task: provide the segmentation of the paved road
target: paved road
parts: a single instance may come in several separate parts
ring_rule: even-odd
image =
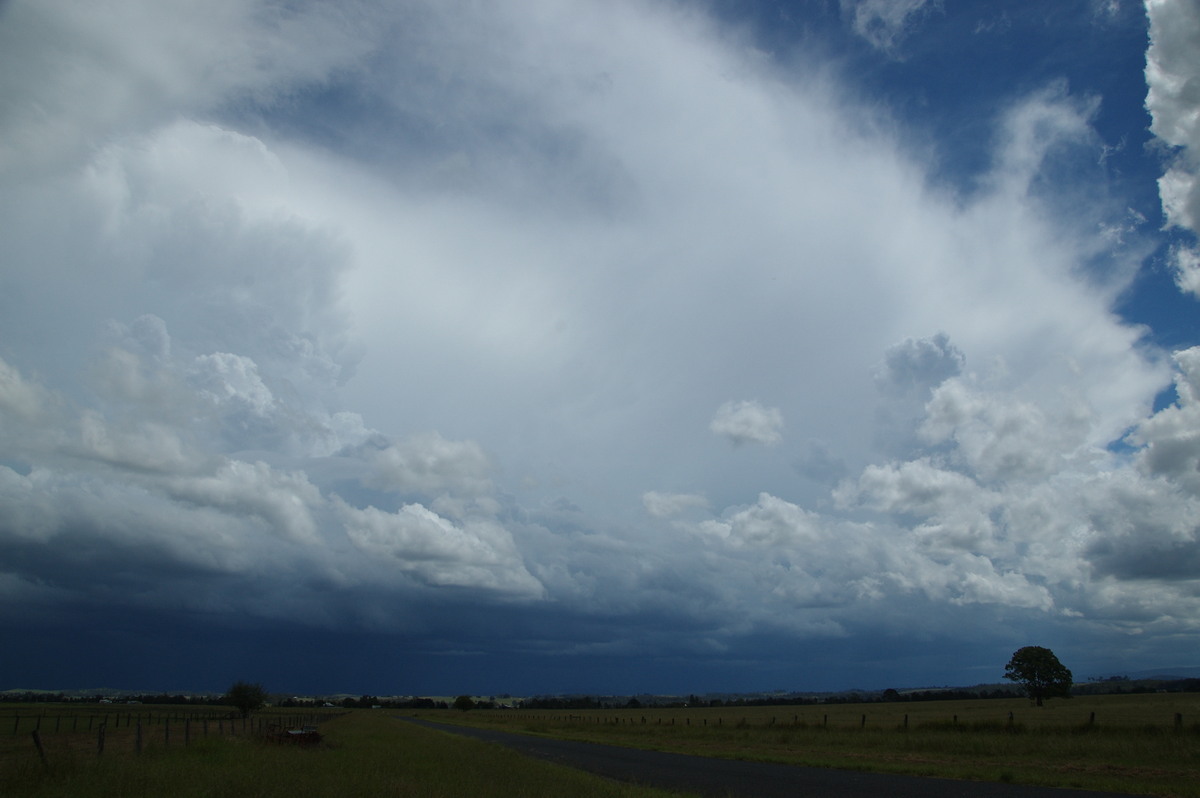
[[[431,728],[502,744],[525,754],[592,772],[605,777],[660,788],[723,798],[873,798],[1084,798],[1133,798],[1116,794],[996,783],[959,781],[710,758],[547,738],[405,718],[401,719]]]

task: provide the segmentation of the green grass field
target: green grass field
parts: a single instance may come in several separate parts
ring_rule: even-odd
[[[489,711],[422,713],[425,717],[552,736],[692,754],[950,778],[996,781],[1188,798],[1200,798],[1200,695],[1180,693],[1089,697],[1049,701],[1042,709],[1020,699],[785,707],[524,711]]]
[[[131,740],[116,734],[106,738],[105,754],[96,755],[96,732],[51,730],[55,717],[76,717],[78,707],[25,708],[30,717],[45,710],[40,733],[48,764],[43,766],[28,732],[0,729],[0,794],[8,798],[78,798],[82,796],[204,798],[294,798],[298,796],[411,796],[457,798],[461,796],[578,796],[582,798],[648,798],[670,794],[611,782],[576,770],[526,758],[501,747],[421,728],[397,719],[388,711],[355,710],[319,724],[324,743],[309,749],[265,743],[256,733],[217,734],[213,723],[207,737],[193,735],[186,747],[176,732],[168,744],[160,734],[151,740],[144,723],[142,754],[134,753]]]
[[[570,711],[431,710],[411,713],[426,718],[556,737],[711,756],[976,780],[1000,781],[1187,798],[1200,798],[1200,694],[1149,694],[1052,700],[1041,710],[1022,700],[1002,700],[782,707],[646,709]],[[310,750],[264,743],[262,728],[303,722],[311,712],[262,713],[245,729],[217,710],[209,714],[207,737],[200,717],[192,718],[184,746],[184,720],[169,707],[50,705],[0,705],[0,795],[32,798],[76,796],[310,796],[650,796],[664,793],[611,783],[577,771],[525,758],[499,747],[402,723],[390,710],[337,711],[316,719],[326,742]],[[100,714],[107,720],[104,755],[96,752]],[[31,738],[37,727],[47,757],[43,765]],[[142,752],[136,753],[136,724],[142,720]]]

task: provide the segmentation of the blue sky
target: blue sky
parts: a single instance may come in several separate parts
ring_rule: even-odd
[[[1200,75],[1200,7],[1182,0],[1045,2],[579,2],[111,3],[102,11],[70,2],[10,2],[0,13],[0,483],[0,688],[216,690],[246,678],[280,691],[394,694],[811,690],[995,682],[1015,648],[1047,645],[1080,677],[1195,664],[1200,607],[1200,324],[1200,182],[1195,83]]]

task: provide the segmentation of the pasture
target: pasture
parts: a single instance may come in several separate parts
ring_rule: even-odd
[[[84,716],[77,705],[21,707],[26,714],[13,734],[12,705],[0,706],[0,722],[10,724],[0,731],[0,794],[8,798],[127,798],[171,796],[182,798],[294,798],[298,796],[421,796],[427,798],[456,798],[463,795],[604,798],[662,798],[666,793],[610,782],[580,771],[526,758],[500,747],[414,726],[396,719],[393,712],[378,710],[341,711],[318,721],[323,741],[312,748],[269,743],[269,723],[261,729],[222,722],[220,734],[213,717],[207,736],[192,734],[185,745],[177,717],[169,740],[147,730],[152,726],[161,732],[162,724],[151,723],[146,716],[170,714],[170,707],[142,707],[143,748],[139,754],[134,748],[135,714],[121,707],[121,733],[115,725],[117,709],[109,710],[105,752],[96,752],[97,725],[90,731],[67,729],[72,719]],[[32,742],[33,717],[41,717],[40,739],[45,753],[44,763]]]
[[[542,735],[698,755],[962,779],[996,781],[1154,795],[1200,798],[1200,693],[1113,695],[1050,700],[1041,709],[1022,699],[756,707],[584,710],[498,710],[416,713],[425,718]]]
[[[1050,701],[1040,710],[1023,699],[756,707],[703,707],[590,710],[409,710],[416,717],[541,735],[708,756],[976,780],[999,781],[1187,798],[1200,798],[1200,693],[1096,696]],[[338,710],[313,718],[312,710],[264,711],[244,723],[221,710],[201,710],[188,717],[170,706],[0,705],[0,795],[39,798],[66,796],[325,796],[459,796],[662,796],[666,793],[617,784],[564,767],[525,758],[500,747],[413,726],[395,719],[395,710]],[[324,741],[311,749],[268,742],[273,730],[309,722],[316,722]],[[105,728],[103,752],[97,751],[101,726]],[[33,742],[37,730],[44,759]]]

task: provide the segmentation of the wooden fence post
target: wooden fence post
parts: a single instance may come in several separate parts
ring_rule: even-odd
[[[98,734],[97,755],[103,755],[105,744],[105,738],[107,722],[105,722],[100,724]]]
[[[1175,713],[1174,718],[1174,727],[1177,731],[1181,731],[1183,726],[1183,717],[1182,713]]]
[[[32,733],[32,738],[43,766],[48,768],[48,763],[39,732],[35,729]]]
[[[135,751],[139,756],[142,752],[142,745],[143,741],[142,734],[142,724],[140,718],[136,725],[135,740]]]
[[[165,717],[164,722],[164,746],[169,746],[170,740],[170,719]]]

